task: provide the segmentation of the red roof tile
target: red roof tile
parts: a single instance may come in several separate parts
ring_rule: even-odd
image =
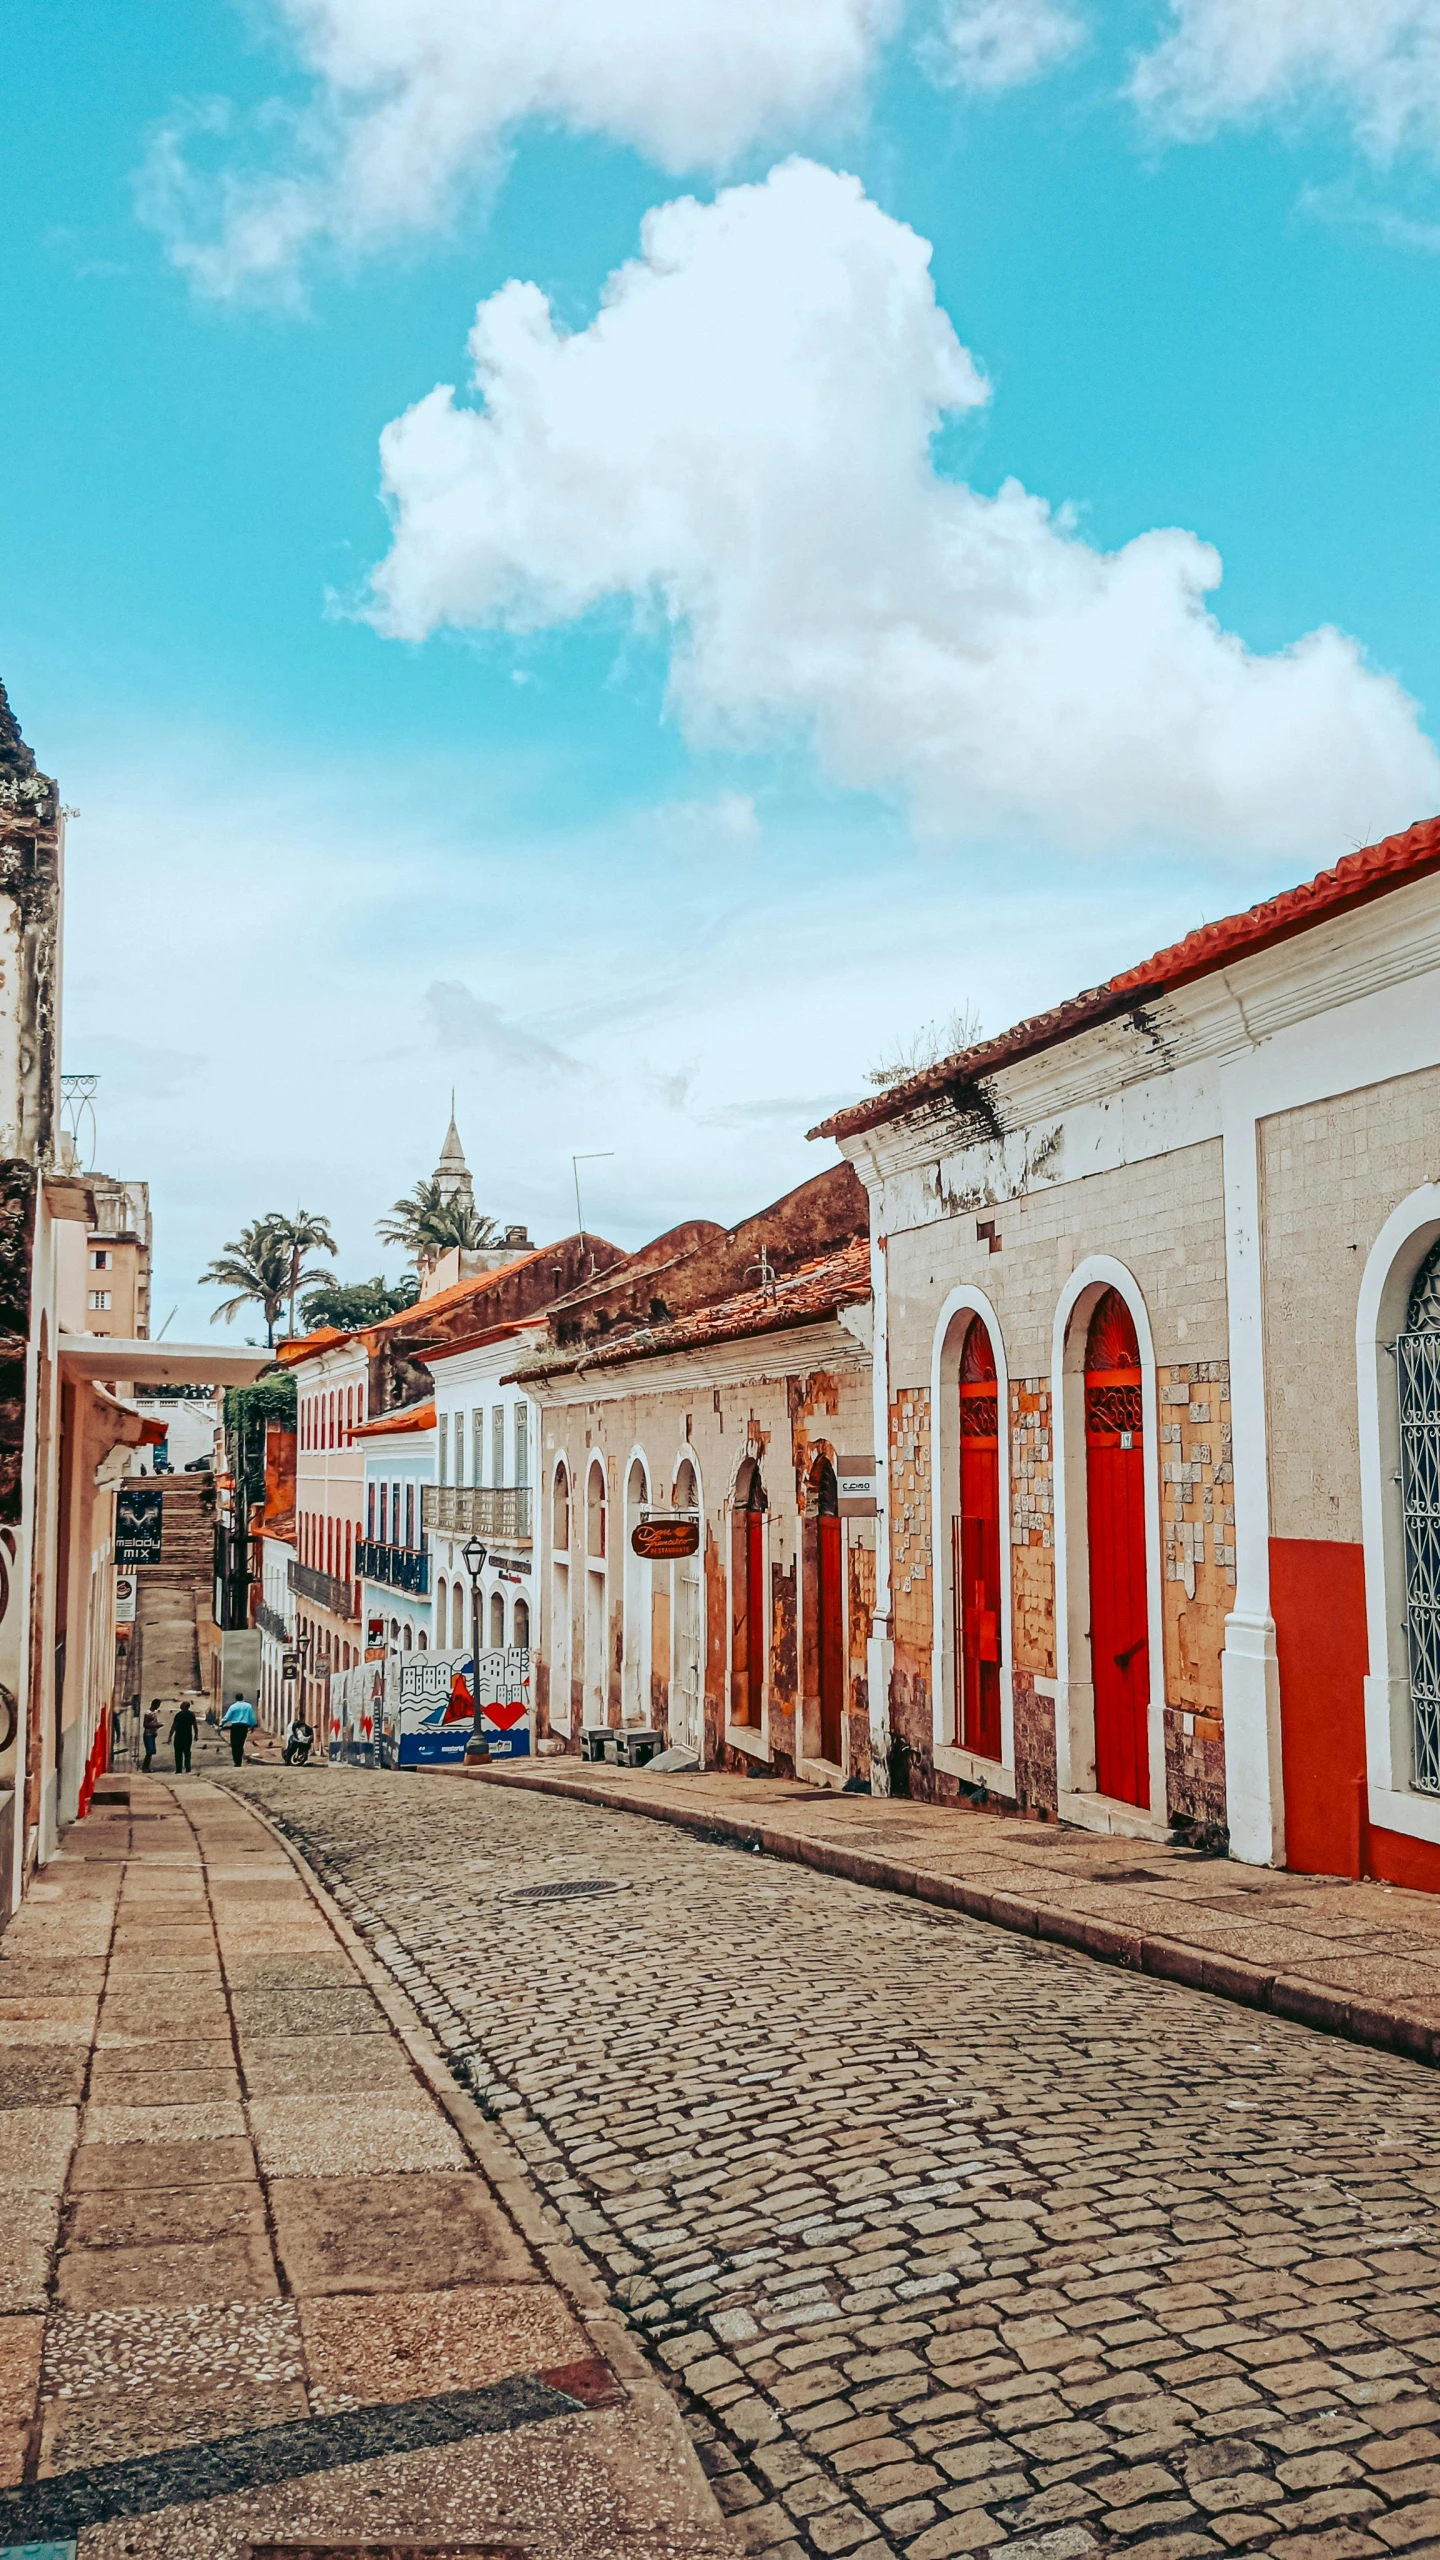
[[[663,1357],[674,1352],[767,1334],[820,1320],[844,1306],[868,1301],[871,1291],[869,1242],[863,1238],[776,1281],[773,1291],[746,1291],[668,1322],[646,1326],[616,1338],[588,1343],[563,1359],[544,1361],[516,1371],[520,1379],[619,1365],[628,1361]]]
[[[433,1401],[411,1406],[377,1419],[351,1427],[347,1437],[354,1439],[422,1432],[434,1428],[436,1421],[436,1408]]]
[[[1128,1013],[1148,999],[1176,990],[1241,959],[1260,952],[1440,870],[1440,819],[1431,819],[1344,858],[1331,869],[1248,910],[1204,926],[1144,962],[1050,1010],[834,1114],[808,1133],[813,1138],[846,1136],[882,1124],[947,1091],[958,1082],[972,1082],[1059,1043],[1100,1022]]]

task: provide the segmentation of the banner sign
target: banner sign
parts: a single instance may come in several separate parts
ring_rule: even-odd
[[[696,1514],[667,1513],[645,1515],[632,1531],[631,1544],[636,1556],[649,1561],[667,1561],[689,1557],[699,1550],[699,1520]]]
[[[406,1656],[388,1666],[398,1694],[398,1762],[403,1767],[462,1761],[473,1729],[472,1656],[467,1650]],[[530,1756],[531,1655],[528,1647],[509,1647],[479,1654],[481,1734],[495,1760]]]
[[[130,1568],[160,1562],[163,1519],[163,1492],[161,1488],[132,1478],[118,1488],[114,1558],[118,1566]]]
[[[114,1615],[116,1627],[133,1624],[136,1613],[136,1582],[133,1574],[117,1571],[115,1576],[114,1593]]]

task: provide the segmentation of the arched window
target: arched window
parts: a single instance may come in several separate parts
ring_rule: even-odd
[[[1141,1364],[1133,1316],[1117,1289],[1105,1289],[1093,1309],[1086,1341],[1084,1386],[1091,1655],[1095,1710],[1096,1786],[1102,1793],[1144,1808],[1150,1801],[1148,1733],[1149,1671]]]
[[[513,1642],[516,1648],[528,1651],[530,1639],[528,1602],[522,1597],[516,1597],[513,1614]]]
[[[738,1474],[733,1505],[731,1547],[732,1570],[731,1721],[740,1726],[759,1728],[762,1722],[767,1650],[768,1615],[765,1588],[765,1493],[758,1464],[747,1459]]]
[[[605,1725],[609,1719],[609,1707],[606,1551],[606,1486],[603,1464],[597,1458],[588,1471],[586,1493],[586,1562],[584,1604],[584,1721],[590,1725]]]
[[[449,1622],[448,1583],[442,1576],[437,1583],[435,1606],[435,1621],[439,1646],[443,1649],[447,1643]]]
[[[505,1645],[505,1603],[503,1593],[496,1591],[491,1594],[490,1611],[489,1642],[491,1650],[503,1650]]]
[[[1422,1261],[1410,1294],[1403,1331],[1396,1344],[1400,1412],[1401,1488],[1404,1528],[1406,1630],[1413,1728],[1413,1785],[1421,1792],[1440,1795],[1440,1243],[1438,1239]]]
[[[413,1645],[413,1632],[411,1624],[407,1619],[404,1625],[402,1637],[402,1647],[405,1652],[411,1652]]]
[[[451,1645],[454,1650],[461,1650],[467,1643],[465,1602],[466,1594],[462,1585],[457,1579],[452,1588],[452,1610]]]
[[[816,1459],[809,1477],[804,1535],[806,1602],[810,1623],[806,1630],[806,1688],[817,1709],[811,1733],[820,1758],[837,1767],[842,1766],[845,1683],[845,1615],[843,1530],[838,1508],[838,1483],[833,1465],[822,1455]]]
[[[544,1642],[548,1657],[548,1710],[552,1730],[569,1731],[572,1717],[571,1670],[572,1642],[571,1622],[572,1604],[569,1554],[571,1530],[570,1477],[563,1459],[555,1467],[551,1491],[552,1552],[548,1626]]]
[[[631,1462],[626,1481],[624,1571],[624,1618],[622,1648],[622,1722],[643,1727],[650,1722],[650,1664],[652,1592],[652,1567],[634,1551],[633,1535],[648,1505],[648,1487],[644,1462],[638,1457]]]
[[[674,1562],[672,1594],[673,1657],[669,1741],[703,1757],[703,1637],[701,1561],[697,1542],[697,1552]],[[698,1489],[693,1465],[687,1458],[678,1469],[674,1490],[674,1507],[681,1512],[699,1512]]]
[[[995,1355],[987,1325],[976,1315],[967,1331],[960,1360],[960,1509],[951,1529],[954,1604],[956,1741],[964,1748],[991,1759],[1001,1758],[1001,1558],[999,1480],[999,1405]]]

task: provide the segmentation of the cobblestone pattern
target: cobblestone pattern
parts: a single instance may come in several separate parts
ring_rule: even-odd
[[[254,1771],[239,1782],[274,1811],[413,1998],[679,2387],[717,2491],[756,2552],[934,2560],[987,2550],[1026,2560],[1137,2550],[1156,2560],[1263,2551],[1294,2560],[1356,2560],[1439,2551],[1440,2139],[1433,2077],[1416,2066],[832,1880],[592,1807],[438,1778]],[[624,1890],[548,1905],[511,1901],[524,1885],[605,1878]]]

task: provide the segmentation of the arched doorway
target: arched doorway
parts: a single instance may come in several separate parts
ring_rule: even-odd
[[[960,1361],[960,1511],[954,1521],[952,1562],[954,1594],[956,1741],[963,1748],[995,1761],[1001,1758],[1001,1568],[998,1381],[993,1346],[985,1322],[977,1315],[967,1330]]]
[[[670,1742],[703,1755],[702,1565],[698,1545],[695,1554],[677,1560],[672,1568],[673,1660],[670,1718]],[[699,1513],[697,1478],[692,1463],[686,1458],[679,1468],[674,1487],[674,1506],[678,1511]]]
[[[1413,1729],[1413,1785],[1421,1792],[1440,1795],[1440,1244],[1438,1240],[1422,1261],[1408,1300],[1404,1329],[1396,1344],[1400,1412],[1401,1484],[1404,1526],[1405,1618]]]
[[[842,1764],[845,1681],[845,1616],[843,1531],[838,1508],[838,1482],[830,1460],[821,1457],[811,1472],[810,1489],[815,1512],[814,1543],[815,1664],[819,1715],[819,1756],[838,1767]]]
[[[1105,1290],[1094,1307],[1087,1335],[1084,1372],[1091,1650],[1095,1724],[1097,1791],[1142,1808],[1150,1803],[1148,1717],[1150,1682],[1144,1493],[1142,1378],[1135,1324],[1123,1299],[1114,1288]]]
[[[650,1675],[652,1580],[651,1566],[634,1551],[634,1534],[650,1502],[644,1461],[636,1456],[629,1469],[626,1484],[625,1548],[623,1562],[622,1724],[645,1727],[650,1717]]]
[[[740,1469],[733,1501],[732,1552],[731,1723],[757,1729],[762,1725],[767,1645],[764,1520],[767,1503],[760,1470],[753,1460],[746,1460]]]

